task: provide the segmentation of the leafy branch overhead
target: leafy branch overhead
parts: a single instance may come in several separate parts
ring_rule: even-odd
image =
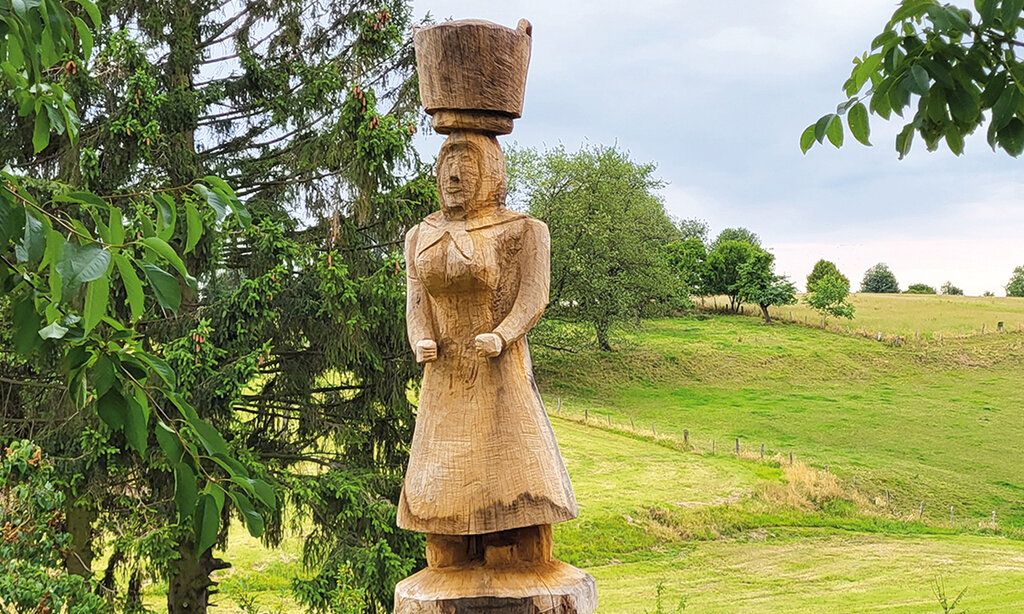
[[[178,312],[185,292],[194,293],[198,287],[184,260],[208,230],[220,230],[226,219],[244,229],[251,217],[229,185],[214,175],[182,187],[103,196],[55,182],[36,182],[7,168],[0,171],[0,287],[11,309],[14,349],[25,359],[57,353],[63,366],[68,396],[79,408],[93,410],[112,432],[122,434],[126,448],[147,459],[152,434],[175,480],[175,500],[181,521],[193,520],[196,547],[201,553],[212,546],[218,534],[226,499],[231,499],[253,536],[263,534],[264,515],[277,509],[273,488],[233,458],[226,441],[184,398],[174,371],[142,337],[140,320],[149,312]],[[36,153],[50,146],[52,133],[77,142],[79,121],[75,104],[60,82],[88,61],[93,45],[89,26],[61,3],[23,0],[0,4],[0,74],[20,117],[33,117],[33,147]],[[100,26],[100,14],[91,0],[78,1],[94,26]],[[177,223],[178,208],[185,209],[185,225]],[[119,299],[126,303],[128,318],[118,316],[126,311],[114,302]],[[213,215],[206,215],[200,204],[206,203]]]
[[[799,142],[803,152],[827,140],[837,148],[843,146],[846,129],[861,144],[870,145],[870,114],[889,120],[894,114],[907,121],[894,142],[901,159],[909,153],[917,136],[929,151],[935,151],[943,141],[955,155],[963,154],[966,137],[988,121],[987,138],[993,150],[1001,149],[1015,158],[1024,152],[1024,67],[1020,55],[1024,42],[1021,31],[1024,0],[974,0],[975,11],[932,0],[903,0],[881,34],[872,41],[870,50],[854,60],[854,67],[843,89],[849,99],[805,129]]]

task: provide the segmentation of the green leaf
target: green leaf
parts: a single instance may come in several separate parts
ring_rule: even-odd
[[[24,207],[9,202],[6,197],[8,193],[5,187],[0,186],[0,251],[11,241],[19,237],[24,235],[24,227],[26,219]]]
[[[900,159],[903,159],[910,151],[915,131],[913,124],[907,124],[897,136],[896,139],[896,148]]]
[[[240,513],[248,531],[254,537],[260,537],[263,533],[265,528],[263,518],[255,509],[252,503],[247,496],[242,493],[231,491],[229,495]]]
[[[987,26],[991,25],[997,14],[997,10],[999,6],[999,0],[976,0],[975,4],[983,24]]]
[[[815,125],[815,138],[818,143],[824,143],[828,130],[833,118],[838,116],[834,114],[827,114],[818,120]]]
[[[29,356],[41,345],[42,340],[37,333],[40,325],[40,317],[35,308],[35,300],[29,295],[13,305],[12,316],[13,325],[12,340],[15,349],[21,356]]]
[[[1003,0],[1002,7],[1002,19],[1003,29],[1008,35],[1013,36],[1017,28],[1017,23],[1024,9],[1024,0]]]
[[[133,267],[126,257],[121,254],[114,255],[114,261],[123,285],[126,291],[127,299],[131,314],[131,321],[138,321],[144,313],[145,310],[143,286]]]
[[[127,402],[121,392],[112,388],[97,400],[97,412],[102,421],[115,431],[118,431],[123,429],[127,420],[128,409]]]
[[[202,236],[204,231],[201,217],[197,208],[191,201],[186,201],[185,206],[187,229],[186,247],[184,253],[187,254],[192,252]]]
[[[90,192],[84,191],[74,191],[55,196],[54,200],[61,202],[74,202],[86,204],[101,208],[106,208],[110,205],[100,197]]]
[[[831,120],[827,129],[827,136],[829,140],[836,148],[840,148],[843,144],[844,138],[844,132],[841,117],[838,115],[833,115]]]
[[[156,424],[155,433],[158,445],[165,455],[172,467],[182,462],[184,454],[184,449],[181,444],[178,434],[169,426],[161,420],[158,419]]]
[[[109,208],[109,220],[108,224],[110,241],[113,245],[122,245],[124,242],[125,232],[121,210],[112,204]]]
[[[32,140],[34,149],[34,153],[38,153],[42,151],[48,146],[50,139],[50,122],[48,113],[41,109],[36,115],[34,123],[33,134]]]
[[[125,424],[125,436],[129,446],[136,450],[139,454],[145,456],[148,446],[148,422],[149,416],[148,403],[144,404],[135,398],[129,398]]]
[[[201,184],[196,184],[195,187],[196,192],[206,199],[209,206],[215,211],[216,221],[219,225],[227,216],[230,208],[230,201],[225,197]]]
[[[953,124],[947,125],[945,135],[947,143],[953,153],[958,156],[962,155],[964,148],[964,138],[957,126]]]
[[[992,120],[998,129],[1004,128],[1016,114],[1019,99],[1021,95],[1015,83],[1008,83],[1004,90],[992,108]]]
[[[25,216],[24,232],[22,241],[16,248],[16,255],[19,262],[36,262],[41,260],[45,252],[47,229],[41,220],[32,212],[27,212]]]
[[[88,60],[90,59],[94,42],[92,32],[85,22],[80,17],[74,17],[73,20],[81,42],[83,59]]]
[[[276,496],[273,488],[263,480],[257,479],[253,481],[253,486],[259,499],[267,508],[272,510],[276,508]]]
[[[109,273],[105,273],[95,280],[89,283],[87,287],[83,321],[84,332],[88,334],[99,322],[107,313],[109,298],[109,284],[110,280]]]
[[[174,500],[178,511],[179,523],[191,517],[196,510],[199,496],[196,476],[192,469],[184,463],[174,464],[175,486]]]
[[[212,495],[204,493],[199,497],[194,520],[194,531],[196,542],[196,553],[201,555],[215,544],[220,524],[220,515],[215,501]]]
[[[25,17],[27,13],[31,8],[37,8],[40,4],[40,0],[12,0],[12,6],[16,14],[21,17]]]
[[[927,71],[920,64],[914,64],[910,70],[910,80],[907,85],[911,92],[921,95],[926,95],[930,87],[930,78]]]
[[[195,280],[189,273],[182,259],[170,245],[163,239],[159,237],[149,237],[142,239],[142,243],[155,254],[169,263],[179,274],[185,281],[191,285],[195,285]]]
[[[157,220],[157,236],[165,241],[169,241],[174,233],[177,217],[177,210],[175,200],[168,195],[160,193],[154,196],[159,214]]]
[[[169,386],[174,387],[176,383],[176,378],[175,373],[168,363],[160,358],[147,352],[136,352],[135,356],[149,367]]]
[[[867,107],[862,103],[858,103],[850,109],[847,119],[851,134],[861,143],[868,146],[871,145],[869,138],[870,134],[870,127]]]
[[[204,420],[198,418],[193,420],[189,420],[190,425],[196,433],[200,440],[200,442],[211,456],[218,454],[227,454],[228,450],[227,444],[223,437],[214,427]]]
[[[815,141],[815,125],[813,124],[805,129],[800,138],[800,146],[802,153],[806,154],[813,145]]]
[[[43,339],[59,339],[63,338],[69,329],[61,325],[57,322],[54,322],[38,331],[38,335]]]
[[[57,267],[63,279],[66,289],[74,290],[80,285],[97,279],[107,271],[111,260],[111,253],[95,244],[82,246],[69,242],[64,245],[63,253]]]
[[[90,0],[77,0],[89,16],[92,22],[94,27],[98,29],[102,26],[102,22],[99,9],[95,3]]]
[[[141,265],[146,278],[153,290],[159,304],[164,308],[172,311],[177,312],[180,307],[181,301],[181,292],[180,287],[177,281],[174,277],[158,266],[144,261]]]
[[[89,380],[97,397],[101,397],[112,388],[113,384],[117,382],[113,363],[106,355],[100,355],[90,370],[89,375]]]

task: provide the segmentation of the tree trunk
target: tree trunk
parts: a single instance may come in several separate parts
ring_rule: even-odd
[[[97,512],[91,508],[74,505],[74,500],[70,496],[64,510],[67,529],[72,538],[70,546],[64,554],[65,564],[68,573],[85,577],[91,576],[93,557],[92,544],[93,530],[92,525],[97,516]]]
[[[769,306],[766,304],[760,304],[760,306],[765,323],[770,325],[772,322],[769,310]]]
[[[197,557],[191,540],[187,540],[179,547],[180,557],[174,564],[174,573],[168,585],[167,604],[169,614],[206,614],[209,603],[209,597],[216,592],[213,588],[217,585],[210,577],[214,571],[231,567],[227,563],[212,556],[212,549]]]
[[[613,349],[610,344],[609,335],[609,325],[601,323],[595,325],[597,339],[599,347],[603,351],[612,351]]]

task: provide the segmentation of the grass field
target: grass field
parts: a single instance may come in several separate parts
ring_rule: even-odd
[[[998,323],[1003,322],[1007,331],[1020,331],[1024,326],[1024,298],[944,296],[936,295],[887,294],[870,294],[856,293],[849,296],[855,308],[854,320],[828,319],[828,325],[852,331],[862,331],[872,335],[878,332],[912,338],[975,334],[996,332]],[[799,304],[771,310],[776,317],[811,323],[821,323],[821,316],[803,302]],[[746,309],[753,314],[752,307]]]
[[[551,414],[561,398],[562,413],[552,418],[581,506],[580,519],[556,527],[556,555],[598,577],[602,614],[654,613],[660,585],[664,612],[673,612],[682,598],[688,612],[941,612],[934,590],[938,580],[951,597],[967,589],[960,606],[971,613],[1024,611],[1024,473],[1020,470],[1024,432],[1024,334],[980,335],[901,347],[798,325],[763,326],[756,318],[718,316],[653,321],[614,354],[535,352],[536,373]],[[298,535],[271,552],[237,530],[225,556],[235,567],[220,574],[219,611],[239,613],[242,598],[254,598],[258,612],[298,612],[288,593],[289,578],[301,572]],[[155,608],[162,598],[161,586],[146,591]],[[739,458],[730,451],[737,436],[744,452]],[[690,447],[681,444],[682,429],[690,430]],[[766,460],[759,460],[761,442],[766,445]]]
[[[1024,475],[1020,468],[1024,423],[1024,335],[1012,334],[971,337],[923,347],[895,347],[859,337],[837,335],[808,327],[785,325],[765,326],[752,317],[715,317],[709,320],[677,319],[649,322],[637,345],[612,354],[546,354],[537,361],[538,378],[550,401],[562,396],[564,410],[578,414],[586,410],[595,419],[634,424],[679,436],[688,428],[693,444],[705,449],[731,447],[736,437],[747,450],[764,442],[769,452],[792,453],[856,482],[870,496],[882,496],[888,489],[894,509],[909,515],[925,502],[925,517],[948,518],[950,505],[959,519],[976,521],[996,513],[1004,527],[1024,528]]]

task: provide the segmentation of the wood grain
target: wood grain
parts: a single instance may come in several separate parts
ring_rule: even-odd
[[[536,613],[585,614],[595,611],[597,600],[594,578],[552,558],[552,524],[576,518],[579,509],[534,377],[526,335],[541,318],[550,296],[550,237],[545,223],[506,208],[505,160],[495,135],[511,132],[513,119],[521,115],[533,28],[523,19],[516,30],[477,20],[462,20],[417,30],[414,35],[422,98],[438,132],[449,134],[437,158],[437,183],[442,207],[407,233],[405,244],[407,276],[407,328],[410,345],[424,371],[410,456],[398,510],[398,526],[427,534],[427,568],[400,583],[396,589],[396,614],[532,614]]]

